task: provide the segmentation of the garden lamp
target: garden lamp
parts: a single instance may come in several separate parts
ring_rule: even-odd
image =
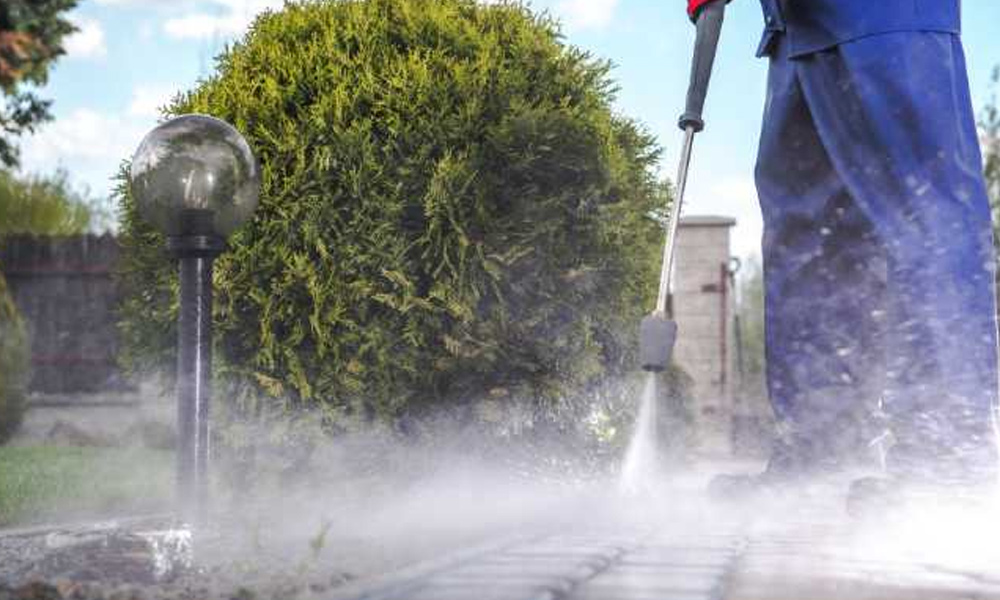
[[[212,332],[212,273],[214,259],[225,250],[227,237],[249,218],[257,207],[260,183],[259,167],[246,141],[238,131],[226,122],[206,115],[190,114],[170,119],[149,132],[141,142],[132,160],[130,174],[131,191],[140,217],[166,236],[168,252],[179,262],[180,292],[177,362],[178,431],[177,473],[178,495],[186,514],[200,518],[206,508],[208,493],[207,471],[209,455],[209,408],[211,392]]]

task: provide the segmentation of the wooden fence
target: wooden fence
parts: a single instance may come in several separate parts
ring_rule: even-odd
[[[118,337],[115,323],[118,296],[114,273],[120,250],[116,239],[110,235],[57,237],[10,236],[0,240],[0,268],[6,277],[16,304],[26,321],[31,339],[32,371],[30,391],[47,394],[65,394],[122,390],[128,387],[117,367]]]

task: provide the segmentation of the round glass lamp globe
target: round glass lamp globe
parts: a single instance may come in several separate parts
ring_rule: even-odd
[[[215,235],[227,237],[251,216],[258,203],[260,180],[259,167],[246,141],[240,133],[225,121],[207,115],[191,114],[173,118],[150,131],[141,142],[132,160],[130,172],[130,185],[140,216],[165,234],[174,236],[200,232],[185,231],[185,224],[192,220],[183,216],[188,213],[210,214]]]

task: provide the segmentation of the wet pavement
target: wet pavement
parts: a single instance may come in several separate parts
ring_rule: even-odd
[[[8,574],[21,583],[31,579],[52,582],[57,592],[44,598],[117,598],[103,582],[112,577],[132,584],[129,598],[169,598],[375,600],[969,600],[1000,599],[1000,512],[940,506],[877,516],[866,521],[850,520],[843,511],[842,485],[814,487],[805,494],[740,505],[718,506],[692,490],[668,490],[627,500],[615,495],[594,495],[521,526],[504,525],[475,543],[446,537],[436,529],[412,530],[409,535],[433,537],[433,549],[402,567],[386,559],[378,562],[379,547],[369,549],[373,558],[366,570],[328,571],[316,564],[304,571],[301,565],[279,572],[280,552],[242,556],[239,570],[234,561],[208,569],[199,559],[225,556],[228,536],[190,537],[171,520],[120,522],[114,527],[9,531],[0,536],[0,585]],[[345,547],[330,545],[331,566],[345,569]],[[28,595],[5,594],[1,584],[0,598],[39,598],[37,586]]]
[[[721,597],[743,551],[743,540],[737,537],[723,536],[695,539],[677,539],[667,542],[648,539],[644,541],[630,536],[611,536],[566,534],[514,541],[492,550],[463,558],[450,565],[440,564],[392,576],[376,582],[362,583],[351,590],[343,590],[331,598],[434,600],[469,599],[485,600],[586,599],[625,600],[668,599],[689,600]]]
[[[328,597],[334,600],[363,599],[452,600],[783,600],[912,599],[944,600],[1000,598],[1000,565],[992,573],[957,570],[945,566],[885,557],[877,560],[857,556],[849,545],[779,537],[756,540],[737,535],[723,535],[667,539],[652,538],[639,542],[633,539],[571,534],[524,540],[446,565],[394,575],[375,582],[365,582]]]
[[[702,506],[643,506],[642,501],[586,527],[575,527],[536,536],[523,536],[419,565],[381,578],[357,582],[326,597],[332,600],[901,600],[969,600],[1000,599],[1000,518],[950,509],[932,509],[873,522],[852,520],[843,513],[841,497],[820,492],[807,501],[782,499],[747,511],[721,511]]]

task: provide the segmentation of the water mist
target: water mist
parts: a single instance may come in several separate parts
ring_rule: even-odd
[[[659,475],[659,468],[656,425],[657,420],[656,393],[657,389],[656,374],[652,372],[646,372],[640,407],[634,429],[622,467],[619,482],[619,489],[623,494],[632,495],[648,491]]]

